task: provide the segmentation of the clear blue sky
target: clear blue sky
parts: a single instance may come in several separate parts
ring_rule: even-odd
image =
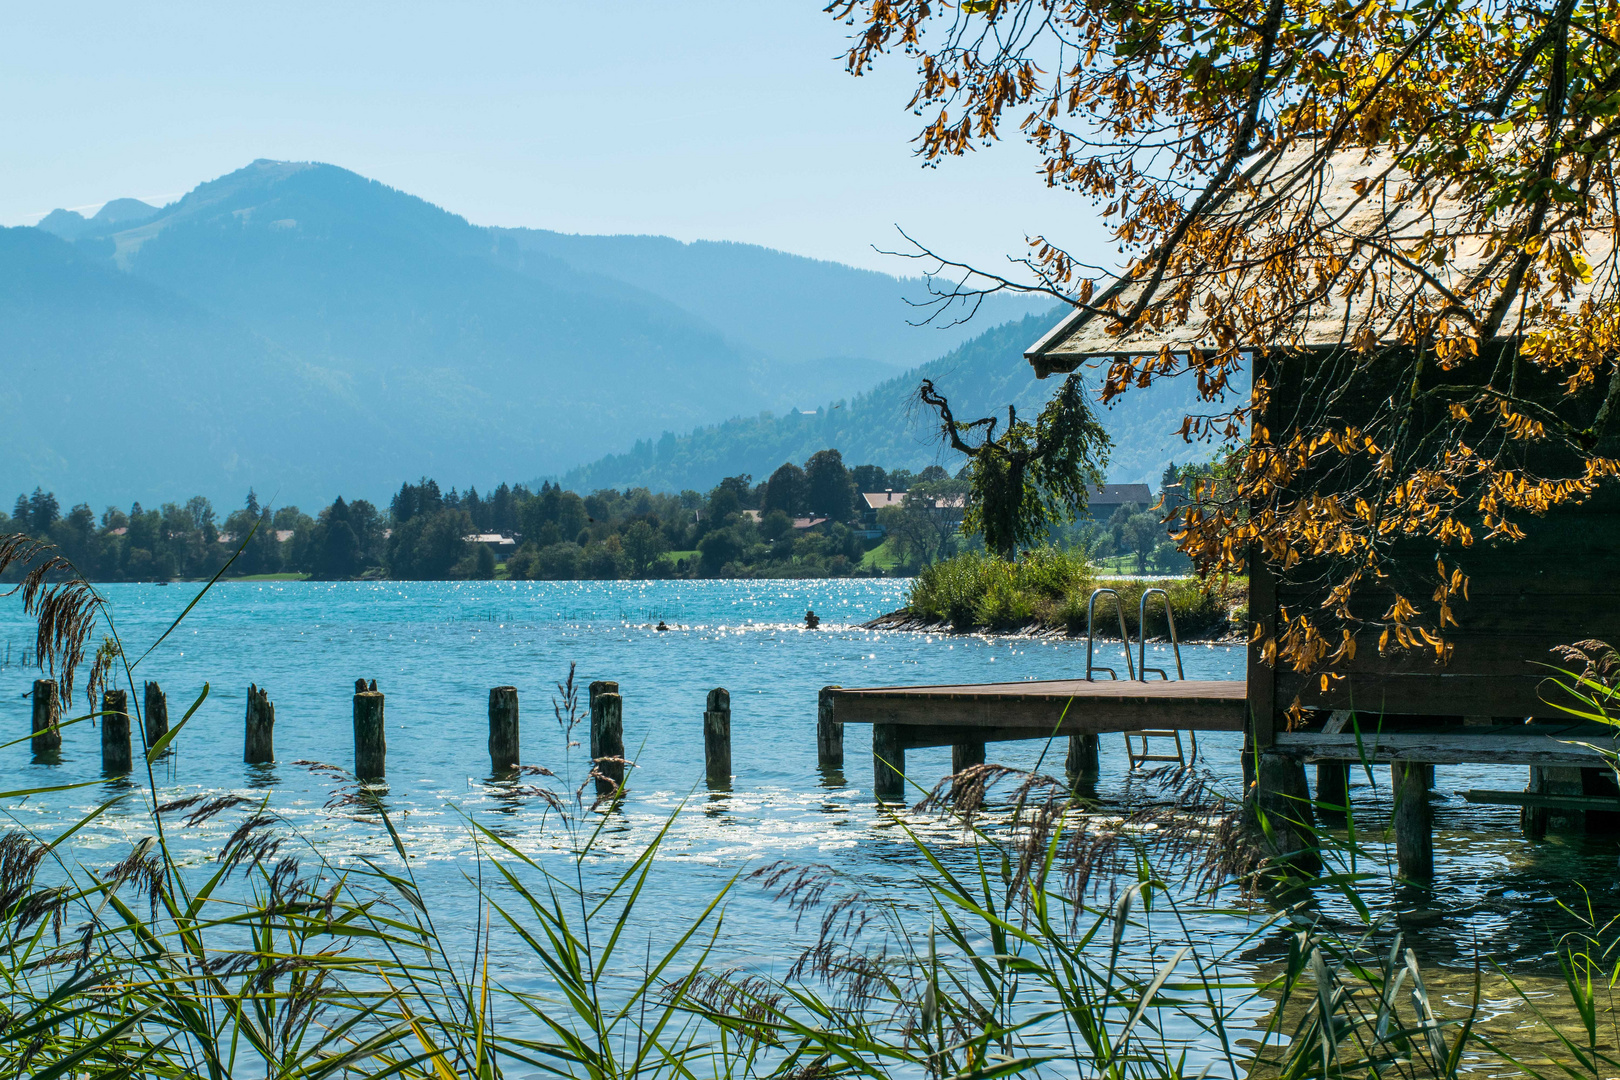
[[[685,239],[733,239],[905,274],[915,267],[871,250],[898,245],[895,225],[956,256],[1000,267],[1029,232],[1043,231],[1094,255],[1107,250],[1089,203],[1042,188],[1032,155],[1019,142],[926,170],[910,152],[918,120],[905,110],[914,72],[904,60],[860,80],[845,75],[840,58],[847,30],[821,12],[821,0],[472,3],[113,4],[28,4],[4,0],[6,59],[0,67],[0,224],[31,224],[55,206],[88,208],[120,195],[165,201],[258,157],[329,161],[419,195],[479,223],[599,233],[659,233]]]

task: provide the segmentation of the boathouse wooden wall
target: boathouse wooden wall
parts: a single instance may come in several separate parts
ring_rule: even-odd
[[[1554,692],[1545,685],[1556,647],[1594,638],[1620,646],[1620,494],[1611,483],[1584,504],[1559,508],[1542,517],[1520,516],[1527,537],[1513,544],[1481,540],[1468,548],[1440,549],[1436,541],[1404,541],[1397,549],[1395,579],[1414,600],[1428,602],[1432,595],[1436,554],[1468,576],[1467,599],[1453,605],[1459,626],[1448,630],[1451,658],[1442,664],[1432,650],[1379,655],[1376,630],[1362,632],[1355,659],[1332,669],[1347,677],[1322,690],[1319,673],[1298,674],[1285,665],[1268,666],[1252,645],[1246,678],[1257,743],[1264,746],[1286,725],[1286,714],[1295,700],[1313,710],[1355,709],[1360,717],[1462,718],[1467,717],[1565,717],[1545,699]],[[1262,360],[1255,371],[1275,388],[1265,422],[1275,439],[1285,438],[1289,425],[1327,417],[1360,423],[1384,404],[1374,391],[1348,391],[1329,403],[1307,377],[1311,365],[1351,363],[1344,358],[1307,353]],[[1263,622],[1268,635],[1276,630],[1279,609],[1308,610],[1320,604],[1324,579],[1321,567],[1297,566],[1285,575],[1261,560],[1250,566],[1250,616]],[[1585,422],[1596,401],[1566,403],[1550,380],[1529,371],[1526,381],[1542,378],[1536,397],[1556,405],[1568,418]],[[1545,469],[1568,468],[1574,463],[1543,444],[1527,446],[1525,464]],[[1380,618],[1390,595],[1380,591],[1352,603],[1367,617]],[[1417,424],[1437,424],[1440,417],[1419,412]],[[1363,376],[1361,386],[1388,384]]]

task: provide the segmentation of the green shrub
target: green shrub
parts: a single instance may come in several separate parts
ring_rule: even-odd
[[[948,622],[958,629],[1014,630],[1034,625],[1078,634],[1085,632],[1088,602],[1095,588],[1114,588],[1124,608],[1126,626],[1133,637],[1139,634],[1140,598],[1148,588],[1162,588],[1167,592],[1180,638],[1217,636],[1231,630],[1233,605],[1243,600],[1244,582],[1207,585],[1191,579],[1152,581],[1101,578],[1082,552],[1066,549],[1044,548],[1026,552],[1011,562],[982,552],[965,553],[927,566],[914,581],[906,610],[914,615]],[[1113,597],[1099,597],[1094,609],[1099,634],[1118,635]],[[1148,606],[1148,635],[1165,636],[1167,629],[1162,598],[1155,597]]]

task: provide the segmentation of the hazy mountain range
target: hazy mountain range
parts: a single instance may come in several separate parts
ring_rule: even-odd
[[[91,218],[58,209],[33,228],[0,229],[0,351],[8,378],[0,386],[0,490],[54,489],[65,498],[93,502],[239,496],[251,485],[265,498],[320,506],[338,493],[376,497],[423,473],[460,486],[567,474],[577,484],[645,482],[665,487],[707,486],[726,473],[764,471],[826,445],[845,445],[851,458],[901,466],[934,457],[924,432],[909,425],[903,400],[916,377],[899,373],[963,346],[926,366],[949,392],[956,376],[989,407],[1037,401],[1053,386],[1032,381],[1018,353],[1050,320],[1025,299],[995,298],[967,327],[912,327],[925,284],[749,245],[480,227],[424,201],[331,165],[257,161],[159,209],[131,199],[113,200]],[[796,410],[821,407],[823,439]],[[1143,446],[1142,463],[1164,456]]]

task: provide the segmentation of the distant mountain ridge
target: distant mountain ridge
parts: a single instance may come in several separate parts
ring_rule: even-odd
[[[1061,385],[1061,379],[1038,380],[1021,354],[1065,313],[1061,308],[995,326],[944,356],[914,368],[830,408],[730,420],[679,435],[666,431],[660,439],[639,441],[629,453],[608,456],[562,474],[562,486],[578,491],[645,486],[657,490],[708,489],[723,477],[747,473],[760,481],[785,462],[802,463],[818,449],[838,447],[847,465],[868,464],[916,470],[937,462],[955,472],[964,459],[941,444],[936,417],[917,400],[920,381],[928,377],[948,398],[959,421],[1004,412],[1009,404],[1031,420]],[[1113,482],[1148,483],[1155,491],[1167,463],[1207,460],[1213,452],[1210,444],[1187,444],[1179,434],[1184,415],[1212,411],[1197,401],[1196,385],[1183,379],[1157,382],[1150,390],[1132,390],[1098,415],[1115,444],[1107,474]]]
[[[661,432],[843,398],[962,342],[975,330],[911,327],[925,284],[742,244],[688,244],[657,237],[591,237],[477,226],[427,202],[332,165],[262,160],[200,186],[162,209],[124,198],[90,216],[56,210],[35,228],[0,231],[0,279],[17,284],[0,302],[0,351],[13,378],[0,394],[0,485],[27,491],[38,485],[93,502],[258,491],[284,501],[323,503],[340,492],[378,497],[406,478],[427,474],[477,481],[558,473]],[[1010,297],[986,315],[997,320],[1027,312],[1029,303]]]

